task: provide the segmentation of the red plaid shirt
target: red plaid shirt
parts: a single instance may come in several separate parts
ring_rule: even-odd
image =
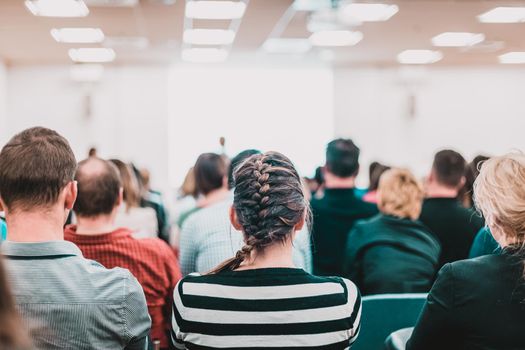
[[[167,348],[169,343],[168,336],[171,324],[171,313],[173,290],[181,276],[179,265],[174,252],[165,242],[156,238],[136,239],[132,237],[130,229],[121,228],[109,233],[93,235],[77,235],[75,225],[68,225],[65,230],[65,239],[74,243],[78,246],[86,258],[97,261],[107,268],[119,267],[128,269],[137,279],[143,288],[152,322],[151,334],[152,338],[160,340],[162,348]]]

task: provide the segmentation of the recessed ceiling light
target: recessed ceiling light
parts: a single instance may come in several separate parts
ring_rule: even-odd
[[[339,10],[339,17],[345,22],[368,22],[387,21],[399,11],[398,5],[366,3],[348,3],[341,6]]]
[[[478,16],[477,17],[480,22],[487,23],[518,23],[525,22],[525,7],[497,7],[493,9]]]
[[[311,49],[311,44],[308,39],[288,38],[271,38],[267,39],[263,45],[263,49],[268,53],[289,54],[303,54],[307,52]]]
[[[437,62],[443,58],[442,53],[438,51],[426,50],[420,50],[416,49],[414,50],[406,50],[398,54],[397,59],[399,63],[406,64],[429,64]]]
[[[182,59],[187,62],[198,63],[214,63],[221,62],[226,60],[228,56],[228,51],[224,49],[214,48],[190,48],[182,50]]]
[[[338,30],[326,30],[313,33],[310,37],[310,41],[312,45],[317,46],[350,46],[355,45],[361,41],[363,37],[362,33],[358,31]]]
[[[228,45],[234,42],[235,37],[235,33],[233,30],[215,29],[185,29],[183,36],[183,40],[185,43],[197,45]]]
[[[503,54],[499,56],[499,62],[503,64],[525,64],[525,52],[508,52],[510,53]]]
[[[52,29],[51,32],[52,37],[58,42],[67,43],[101,43],[104,39],[104,34],[102,30],[98,28],[61,28],[59,29]]]
[[[457,32],[444,32],[432,38],[432,42],[434,46],[451,47],[458,47],[471,46],[480,43],[485,40],[485,35],[481,33]]]
[[[110,62],[114,60],[116,55],[113,49],[107,48],[79,48],[77,49],[70,49],[68,53],[71,59],[75,62],[97,63]]]
[[[293,7],[295,11],[304,11],[311,12],[318,11],[324,9],[328,9],[332,8],[332,0],[295,0],[293,3]]]
[[[94,82],[99,81],[102,77],[104,70],[103,65],[97,64],[76,64],[71,66],[70,71],[70,77],[73,81],[82,82]]]
[[[213,19],[228,20],[241,18],[244,14],[247,5],[241,1],[230,1],[222,0],[224,1],[210,0],[193,0],[186,3],[185,11],[185,15],[187,18],[200,19]]]
[[[35,16],[58,17],[84,17],[89,14],[89,10],[82,0],[26,0],[25,3],[26,8]]]

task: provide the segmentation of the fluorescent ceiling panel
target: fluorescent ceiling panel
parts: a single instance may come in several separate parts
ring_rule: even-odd
[[[349,4],[344,4],[340,7],[339,14],[340,18],[345,22],[370,22],[387,21],[399,11],[398,5],[368,3],[347,3]]]
[[[481,33],[457,32],[444,32],[432,38],[432,42],[434,46],[449,47],[463,47],[472,46],[482,42],[485,40],[485,35]]]
[[[61,28],[59,29],[52,29],[51,32],[52,37],[58,42],[65,43],[101,43],[104,39],[104,34],[102,30],[98,28]]]
[[[503,64],[525,64],[525,52],[510,52],[499,56],[499,62]]]
[[[24,4],[29,11],[35,16],[56,17],[84,17],[89,14],[89,10],[82,0],[26,0]]]
[[[70,49],[68,53],[71,59],[75,62],[98,63],[110,62],[114,60],[116,56],[114,50],[109,48],[79,48],[77,49]]]
[[[410,50],[406,50],[398,54],[397,59],[399,63],[406,64],[429,64],[434,63],[440,61],[443,57],[442,53],[438,51],[428,50],[423,50],[414,49]]]
[[[480,22],[485,23],[518,23],[525,22],[525,7],[497,7],[478,16],[477,17]]]

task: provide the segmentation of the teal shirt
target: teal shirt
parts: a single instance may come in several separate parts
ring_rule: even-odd
[[[7,227],[4,221],[0,219],[0,227],[1,241],[4,241],[6,239],[7,233]]]

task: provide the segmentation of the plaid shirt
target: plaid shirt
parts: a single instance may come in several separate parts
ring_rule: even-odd
[[[145,294],[149,312],[152,320],[151,334],[153,339],[160,339],[162,348],[168,347],[168,334],[171,323],[171,310],[173,290],[181,276],[178,262],[173,251],[165,242],[156,238],[136,239],[132,237],[132,230],[121,228],[109,233],[94,235],[80,235],[76,233],[76,226],[70,225],[65,228],[65,239],[74,243],[79,247],[85,257],[96,261],[108,268],[119,267],[128,269],[137,279],[142,286]]]

